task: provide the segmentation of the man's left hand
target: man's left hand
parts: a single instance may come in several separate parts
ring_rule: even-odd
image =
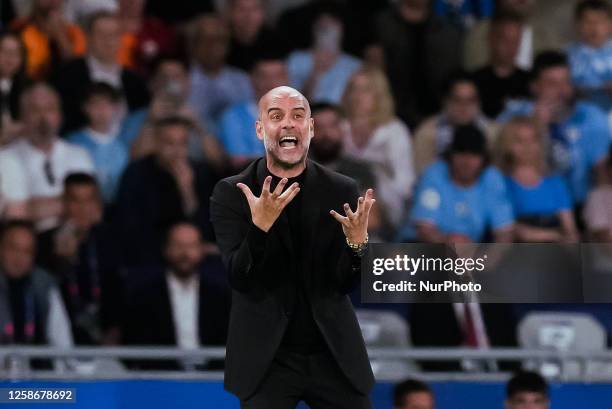
[[[368,219],[370,210],[375,201],[373,197],[373,189],[368,189],[366,192],[365,197],[358,197],[357,210],[353,212],[348,203],[344,203],[344,209],[346,216],[342,216],[332,209],[330,213],[337,221],[341,223],[343,231],[349,242],[357,244],[365,242],[367,233]]]

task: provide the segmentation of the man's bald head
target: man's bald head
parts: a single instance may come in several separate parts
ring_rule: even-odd
[[[259,119],[263,118],[267,114],[269,110],[274,108],[282,98],[291,99],[296,100],[298,106],[303,107],[307,117],[311,117],[311,112],[309,103],[305,96],[297,90],[288,86],[281,86],[272,89],[261,97],[258,104],[259,108]]]
[[[263,141],[269,166],[286,171],[296,172],[304,168],[308,150],[314,130],[314,125],[309,104],[306,98],[298,91],[291,87],[281,86],[268,91],[259,101],[259,118],[256,123],[256,132],[259,139]]]

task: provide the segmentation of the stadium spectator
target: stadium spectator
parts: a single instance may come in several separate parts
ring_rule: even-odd
[[[414,159],[417,171],[419,175],[428,166],[442,155],[451,143],[454,127],[472,124],[476,126],[484,133],[487,138],[489,146],[493,142],[496,132],[496,125],[483,116],[480,109],[479,93],[473,80],[467,74],[459,73],[450,78],[444,92],[443,111],[425,120],[417,129],[414,136]]]
[[[512,203],[516,220],[515,229],[515,239],[522,242],[576,242],[579,238],[572,212],[573,208],[570,193],[565,181],[561,176],[549,173],[546,158],[546,152],[544,139],[535,121],[526,117],[515,117],[503,128],[497,142],[496,157],[498,167],[504,172],[508,193]]]
[[[209,255],[204,252],[202,239],[197,227],[186,222],[178,222],[169,229],[163,253],[165,261],[163,265],[132,272],[128,275],[128,291],[125,324],[126,343],[138,345],[172,345],[184,349],[194,349],[208,345],[225,345],[229,315],[229,288],[225,282],[223,266],[218,256]],[[162,369],[176,368],[176,362],[167,362],[138,363],[139,368],[151,369],[155,367]],[[199,362],[182,362],[182,366],[198,366]]]
[[[412,160],[412,146],[409,131],[403,123],[395,117],[393,100],[387,80],[381,71],[373,69],[362,69],[353,75],[348,84],[343,99],[343,108],[346,113],[349,125],[344,140],[344,148],[347,156],[364,161],[370,165],[376,177],[377,195],[382,214],[393,226],[397,225],[404,215],[415,178],[414,167]]]
[[[63,125],[64,132],[76,131],[86,124],[86,118],[79,105],[84,99],[84,95],[90,84],[94,82],[104,82],[120,90],[125,96],[127,107],[130,111],[143,107],[148,103],[149,97],[146,85],[138,75],[132,71],[124,68],[117,63],[117,58],[120,47],[121,37],[121,31],[120,22],[116,14],[106,11],[101,11],[90,16],[86,29],[88,37],[88,53],[85,57],[76,59],[64,65],[59,71],[54,83],[61,94],[65,115],[65,121]]]
[[[122,244],[124,262],[130,267],[158,262],[160,257],[159,252],[165,231],[173,224],[180,220],[191,219],[205,232],[211,232],[208,216],[209,197],[214,183],[210,171],[204,164],[189,161],[187,151],[188,136],[192,128],[191,122],[184,118],[175,116],[158,120],[153,127],[156,147],[153,153],[129,164],[125,171],[120,183],[117,199],[117,227]]]
[[[525,408],[534,409],[550,409],[549,387],[545,379],[537,373],[533,372],[521,371],[513,376],[508,382],[506,388],[506,399],[504,403],[505,409],[521,409]]]
[[[226,12],[231,38],[227,60],[228,64],[248,72],[252,71],[253,65],[257,60],[259,56],[267,52],[272,48],[279,52],[283,52],[286,46],[283,44],[284,39],[280,38],[269,28],[265,26],[265,11],[263,3],[264,0],[228,0],[226,3]]]
[[[0,344],[44,344],[61,348],[69,348],[73,345],[69,319],[59,291],[52,277],[45,271],[35,266],[34,262],[36,239],[33,225],[29,222],[21,220],[15,220],[4,223],[0,231],[0,303]]]
[[[365,161],[347,156],[344,151],[344,142],[347,122],[340,106],[326,103],[311,104],[311,111],[314,122],[314,133],[315,137],[311,140],[309,152],[310,158],[326,167],[355,179],[360,192],[365,192],[369,187],[377,190],[376,183],[376,178],[370,165]],[[369,241],[374,242],[381,242],[391,238],[394,233],[393,228],[382,217],[379,206],[373,206],[370,211],[368,222]]]
[[[193,24],[189,47],[193,62],[190,73],[191,83],[190,104],[196,108],[201,121],[214,134],[218,134],[218,122],[224,110],[235,103],[247,101],[253,99],[253,91],[247,74],[240,70],[227,65],[227,57],[229,49],[230,34],[227,26],[219,16],[212,14],[208,14],[197,18]]]
[[[510,14],[499,14],[490,21],[488,36],[489,57],[488,64],[474,72],[473,77],[477,85],[481,99],[482,111],[490,118],[496,118],[503,109],[507,100],[529,96],[529,73],[515,65],[522,37],[522,20],[517,16]]]
[[[27,74],[35,80],[41,80],[46,78],[59,68],[60,63],[68,61],[85,53],[87,48],[87,41],[85,35],[78,26],[67,21],[63,14],[64,0],[33,0],[30,16],[14,21],[11,27],[13,31],[19,32],[27,50]]]
[[[357,181],[359,187],[359,191],[364,191],[368,188],[372,187],[376,188],[376,180],[372,170],[367,162],[351,157],[347,156],[344,151],[344,141],[346,129],[346,119],[340,106],[326,103],[311,104],[311,111],[315,126],[315,137],[311,141],[309,153],[310,157],[317,162],[333,170],[353,178]]]
[[[435,399],[434,394],[430,387],[425,383],[421,381],[413,379],[407,379],[394,386],[393,393],[393,409],[435,409]]]
[[[589,233],[590,239],[596,242],[612,243],[612,151],[607,154],[606,169],[607,176],[606,183],[599,186],[594,189],[589,193],[584,210],[584,220]]]
[[[19,120],[19,114],[18,110],[19,100],[19,96],[26,85],[28,80],[25,70],[26,58],[24,45],[18,35],[14,33],[0,33],[0,147],[10,142],[18,136],[21,131],[22,126]]]
[[[122,312],[121,282],[118,252],[116,248],[116,238],[107,224],[102,221],[103,207],[101,193],[95,178],[91,175],[83,173],[72,173],[66,177],[64,184],[63,205],[64,209],[61,222],[59,226],[39,235],[38,258],[39,264],[54,276],[58,283],[71,320],[75,342],[82,345],[115,344],[119,343],[119,316]]]
[[[495,0],[461,0],[457,1],[439,0],[433,1],[434,12],[436,15],[445,19],[463,29],[469,29],[479,20],[493,16],[495,5]]]
[[[339,16],[327,13],[319,15],[312,28],[314,40],[312,47],[308,50],[300,50],[292,52],[288,58],[289,77],[291,86],[299,90],[310,100],[314,102],[320,102],[339,103],[349,80],[353,73],[360,68],[361,62],[357,59],[347,54],[342,51],[343,23]]]
[[[80,130],[69,134],[66,139],[70,142],[83,148],[88,151],[93,160],[101,192],[105,202],[110,204],[114,201],[120,178],[129,160],[129,149],[122,132],[121,122],[119,118],[121,114],[122,95],[117,90],[107,83],[100,82],[91,84],[83,102],[83,108],[87,117],[87,126]]]
[[[443,160],[435,162],[427,168],[419,180],[410,219],[416,226],[416,238],[421,241],[432,243],[459,243],[482,242],[488,230],[492,230],[492,239],[497,242],[512,242],[514,217],[502,174],[488,164],[488,151],[485,137],[480,130],[472,125],[455,128],[452,142]]]
[[[20,171],[25,173],[27,197],[30,217],[37,222],[37,229],[44,230],[55,226],[62,211],[61,195],[63,188],[63,179],[71,172],[94,172],[94,166],[88,153],[83,149],[61,140],[58,136],[62,116],[59,97],[53,88],[43,83],[36,83],[25,89],[21,96],[20,103],[20,110],[24,128],[24,136],[6,147],[4,153],[14,158],[21,166]],[[7,179],[18,178],[23,176],[7,174]]]
[[[257,137],[255,130],[255,124],[259,111],[257,105],[260,98],[271,89],[288,84],[288,76],[286,63],[279,55],[275,55],[269,52],[263,53],[254,64],[250,74],[255,96],[253,100],[238,103],[233,105],[224,112],[221,118],[219,129],[219,137],[231,159],[233,167],[237,169],[243,167],[251,160],[264,154],[264,145]]]
[[[552,51],[539,54],[535,61],[532,76],[531,87],[533,100],[511,100],[497,120],[504,122],[517,115],[534,115],[547,135],[546,141],[552,165],[551,170],[559,173],[565,178],[570,190],[574,207],[578,208],[584,201],[594,182],[603,180],[603,163],[610,144],[610,129],[607,115],[595,105],[585,102],[575,102],[573,89],[570,78],[570,73],[566,56],[561,53]]]
[[[179,116],[191,121],[193,125],[188,142],[188,149],[189,157],[194,160],[204,160],[220,173],[225,166],[224,161],[225,157],[220,143],[205,128],[196,112],[195,108],[189,103],[190,85],[187,63],[179,58],[168,56],[162,56],[153,64],[152,71],[153,75],[150,84],[152,95],[152,102],[148,108],[139,110],[129,115],[125,120],[123,133],[131,147],[132,158],[140,158],[153,152],[155,148],[155,139],[152,125],[158,120],[173,116]]]
[[[158,18],[152,16],[144,15],[145,0],[119,0],[117,13],[123,33],[118,57],[118,61],[122,66],[135,71],[144,77],[148,77],[151,63],[162,55],[169,55],[177,52],[178,42],[174,27],[168,25]]]
[[[608,1],[602,0],[583,0],[577,4],[575,14],[575,22],[578,33],[578,41],[568,48],[568,56],[573,82],[580,97],[584,98],[598,105],[607,112],[612,108],[612,97],[610,93],[612,85],[612,67],[609,62],[612,58],[612,7]]]
[[[532,17],[536,0],[499,0],[496,13],[503,14],[513,14],[523,20],[520,44],[516,59],[516,65],[522,69],[530,70],[534,57],[544,50],[559,50],[564,48],[563,36],[561,32],[566,29],[557,30],[552,25],[541,24]],[[471,29],[466,38],[465,48],[463,56],[464,66],[467,70],[477,69],[485,65],[489,59],[489,47],[487,47],[487,39],[491,21],[487,19],[478,23]]]
[[[431,0],[401,0],[384,11],[375,19],[374,45],[368,50],[368,54],[384,54],[384,64],[394,95],[397,114],[412,130],[426,117],[433,114],[439,110],[443,86],[450,74],[460,68],[463,43],[463,37],[460,30],[432,14]]]

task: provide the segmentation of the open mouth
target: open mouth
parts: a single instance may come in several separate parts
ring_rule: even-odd
[[[293,136],[283,136],[279,141],[279,145],[281,148],[288,149],[292,149],[296,147],[298,142],[297,138]]]

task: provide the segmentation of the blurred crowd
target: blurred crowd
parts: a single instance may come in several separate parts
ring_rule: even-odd
[[[375,242],[612,242],[612,157],[610,153],[612,98],[612,6],[607,0],[356,0],[172,0],[5,0],[0,15],[0,252],[0,344],[15,343],[68,345],[127,344],[177,345],[186,348],[223,344],[228,318],[229,292],[208,214],[210,192],[220,178],[234,174],[265,152],[255,133],[258,99],[273,87],[287,84],[300,90],[311,102],[316,131],[309,154],[315,161],[356,179],[363,190],[373,186],[377,200],[370,218],[370,239]],[[460,310],[438,305],[436,313],[452,322],[443,330],[431,324],[431,309],[410,318],[415,344],[491,345],[508,344],[513,336],[487,328],[510,312],[501,307]],[[482,324],[476,338],[465,325],[472,312]]]

